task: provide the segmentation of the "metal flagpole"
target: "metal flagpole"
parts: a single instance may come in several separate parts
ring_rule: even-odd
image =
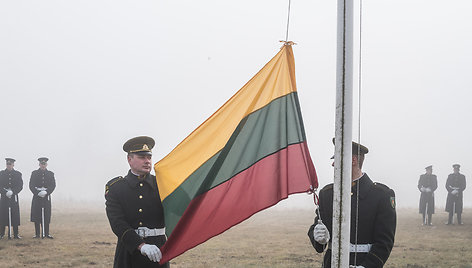
[[[336,112],[335,135],[335,153],[333,207],[333,223],[332,254],[331,267],[336,268],[344,268],[349,267],[350,239],[350,224],[351,206],[350,201],[352,158],[352,128],[353,70],[353,0],[338,0],[337,27],[337,58],[336,81]]]

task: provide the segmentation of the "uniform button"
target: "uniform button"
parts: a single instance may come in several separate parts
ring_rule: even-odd
[[[141,222],[139,222],[139,225],[142,226],[144,224]]]
[[[352,191],[351,193],[351,197],[353,195]]]
[[[142,209],[141,208],[137,211],[142,212]]]
[[[143,185],[143,183],[140,183],[141,188]]]
[[[141,195],[139,195],[139,199],[142,199],[144,197]]]

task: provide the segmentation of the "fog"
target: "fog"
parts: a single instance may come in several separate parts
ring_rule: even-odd
[[[156,141],[153,158],[154,163],[167,154],[239,89],[278,52],[286,33],[288,1],[275,0],[241,1],[113,1],[109,0],[79,1],[0,1],[0,111],[1,117],[0,158],[11,157],[16,159],[15,168],[23,173],[24,189],[20,194],[20,202],[29,202],[31,194],[27,187],[32,170],[39,168],[37,157],[49,157],[49,169],[55,172],[57,187],[52,196],[54,204],[73,202],[103,206],[104,184],[114,177],[126,174],[128,167],[122,145],[127,139],[139,135],[151,135]],[[438,176],[436,207],[444,207],[446,195],[445,183],[454,163],[459,163],[469,183],[472,177],[471,145],[472,129],[470,118],[472,114],[470,78],[472,57],[471,1],[461,0],[447,2],[435,0],[364,1],[362,17],[362,72],[361,103],[355,98],[353,137],[357,141],[360,127],[361,142],[371,149],[362,168],[375,181],[383,182],[395,190],[399,207],[416,207],[419,199],[418,180],[427,165],[433,165],[433,173]],[[293,0],[291,7],[289,39],[298,44],[293,47],[296,65],[297,85],[309,148],[322,186],[332,182],[333,172],[330,158],[335,150],[330,140],[334,135],[335,107],[336,1],[321,1]],[[283,208],[313,208],[311,196],[302,194],[293,196],[276,206]],[[356,45],[355,93],[358,97],[358,45]],[[464,193],[465,206],[472,206],[471,186]],[[362,112],[360,122],[357,117],[359,106]]]

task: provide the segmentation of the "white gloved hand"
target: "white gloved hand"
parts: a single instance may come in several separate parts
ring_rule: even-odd
[[[451,194],[456,195],[458,194],[458,190],[455,189],[451,191]]]
[[[47,192],[43,190],[39,192],[38,195],[39,197],[44,198],[47,194]]]
[[[427,193],[431,192],[431,190],[428,186],[428,188],[425,188],[425,192],[429,192]]]
[[[8,198],[12,198],[11,197],[13,194],[14,193],[10,190],[9,189],[6,193],[6,195]]]
[[[158,262],[161,260],[162,256],[162,254],[158,247],[156,245],[144,244],[141,248],[140,250],[142,255],[143,255],[147,256],[150,260],[154,262]]]
[[[313,235],[315,241],[323,245],[327,244],[330,238],[330,235],[328,230],[326,226],[325,226],[320,220],[316,226],[315,226]]]
[[[354,266],[356,265],[351,265],[348,267],[353,268],[364,268],[366,267],[360,265]]]
[[[422,186],[420,189],[421,192],[425,192],[425,187]]]

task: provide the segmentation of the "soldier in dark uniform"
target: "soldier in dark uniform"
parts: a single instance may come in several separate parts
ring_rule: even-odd
[[[163,211],[155,176],[150,174],[152,166],[151,159],[152,155],[151,151],[155,143],[151,137],[141,136],[128,140],[123,146],[123,150],[128,153],[127,158],[130,169],[126,177],[118,177],[111,180],[106,184],[105,196],[106,202],[106,211],[112,230],[118,238],[114,261],[114,268],[126,268],[169,267],[169,263],[159,264],[162,255],[159,249],[166,241]]]
[[[34,222],[35,226],[35,234],[34,238],[39,238],[39,237],[52,239],[53,238],[49,233],[49,226],[51,218],[51,193],[55,190],[56,184],[54,174],[53,172],[47,169],[47,164],[48,158],[44,157],[38,158],[39,164],[39,169],[32,172],[29,184],[29,188],[33,194],[31,209],[31,222]],[[41,227],[43,231],[40,236],[40,231]]]
[[[6,168],[7,169],[0,171],[0,192],[1,196],[0,209],[0,239],[4,237],[5,233],[5,227],[11,225],[13,229],[14,239],[20,239],[18,228],[20,224],[20,219],[19,202],[18,193],[23,189],[23,185],[22,174],[18,171],[14,170],[14,162],[17,160],[10,158],[6,158]],[[10,237],[11,239],[11,230],[9,230]]]
[[[366,173],[361,170],[365,155],[369,150],[364,146],[353,142],[352,171],[351,207],[350,256],[350,263],[351,267],[365,268],[383,267],[389,256],[393,246],[396,227],[395,194],[393,190],[382,184],[373,182]],[[327,268],[331,267],[331,244],[330,235],[332,232],[333,210],[333,184],[328,184],[319,192],[319,209],[315,218],[315,222],[308,231],[308,235],[313,246],[319,254],[326,250],[322,267]],[[358,216],[358,224],[356,227],[356,216]],[[356,242],[356,228],[357,230],[357,245]],[[356,204],[358,195],[358,209]],[[322,219],[322,223],[317,220]]]
[[[453,214],[456,213],[457,215],[457,221],[459,225],[463,225],[462,221],[461,216],[463,208],[463,192],[466,187],[466,180],[464,175],[459,173],[460,169],[460,164],[453,164],[453,173],[448,176],[446,183],[446,188],[448,192],[445,210],[449,212],[449,216],[447,224],[453,224]]]
[[[421,192],[419,206],[419,213],[423,215],[423,225],[432,225],[432,214],[434,214],[434,209],[435,205],[434,200],[434,192],[437,188],[437,176],[432,173],[432,165],[426,167],[426,173],[421,175],[418,184],[418,188]],[[428,216],[427,221],[426,220],[426,215]]]

